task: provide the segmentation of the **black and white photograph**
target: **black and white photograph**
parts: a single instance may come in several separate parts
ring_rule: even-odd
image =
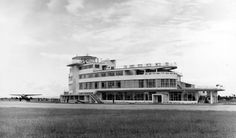
[[[236,72],[236,13],[236,0],[231,0],[0,0],[0,138],[236,138]]]

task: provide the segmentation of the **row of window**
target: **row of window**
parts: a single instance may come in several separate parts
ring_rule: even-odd
[[[156,93],[154,92],[143,93],[139,92],[141,93],[125,92],[109,93],[103,92],[102,95],[102,100],[114,100],[112,99],[117,100],[152,100],[152,94]]]
[[[80,70],[93,68],[93,65],[87,65],[79,67]]]
[[[113,76],[122,76],[123,75],[123,71],[112,71],[110,72],[105,72],[95,73],[85,74],[79,75],[80,80],[81,79],[88,78],[100,77]]]
[[[149,74],[147,75],[154,74],[159,74],[163,73],[168,74],[176,74],[173,72],[158,72],[155,70],[153,70],[147,69],[144,74],[144,70],[125,70],[117,71],[101,72],[95,73],[83,74],[79,75],[79,79],[91,78],[102,77],[116,76],[131,75],[140,75]]]
[[[100,65],[98,64],[92,65],[94,64],[90,65],[87,65],[79,67],[80,70],[94,68],[100,68]]]
[[[131,92],[124,92],[110,93],[102,92],[102,100],[114,100],[112,99],[117,100],[152,100],[152,94],[154,94],[157,92],[146,92],[148,93],[138,92],[135,93]],[[169,93],[169,100],[172,101],[193,101],[197,100],[195,98],[195,94],[190,92],[191,93],[187,93],[183,95],[183,99],[181,98],[183,93],[181,92],[172,92],[174,93]]]
[[[180,92],[176,92],[174,93],[170,93],[170,99],[169,97],[170,101],[195,101],[196,100],[195,95],[195,93],[190,93],[192,92],[186,93],[183,95],[183,100],[182,97],[182,93]]]
[[[105,65],[93,64],[95,65],[92,64],[90,65],[86,65],[79,67],[79,70],[89,69],[94,68],[105,70],[108,69],[114,70],[116,68],[113,66],[109,66]]]
[[[152,99],[152,94],[154,94],[157,92],[144,92],[146,93],[140,92],[135,92],[137,93],[129,92],[120,92],[112,93],[102,92],[102,100],[134,100],[147,100],[151,101]],[[169,100],[172,101],[196,101],[195,94],[190,92],[184,94],[181,92],[172,92],[174,93],[169,93]],[[84,100],[84,96],[71,96],[67,98],[71,99],[80,100]],[[183,95],[183,99],[181,98],[182,96]]]
[[[74,96],[67,96],[63,97],[64,103],[67,99],[74,100],[85,100],[84,96],[85,97],[86,96],[81,95],[81,96],[76,95]]]
[[[93,82],[89,82],[79,83],[79,89],[98,89],[121,88],[147,88],[164,87],[176,87],[176,79],[147,79],[143,80],[127,80],[115,81],[111,81]]]

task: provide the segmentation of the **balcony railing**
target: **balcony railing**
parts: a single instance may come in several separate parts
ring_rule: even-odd
[[[158,74],[172,74],[177,75],[177,73],[173,72],[147,72],[143,75],[147,75]]]
[[[108,77],[123,76],[129,76],[136,75],[134,76],[145,75],[178,75],[178,73],[174,72],[146,72],[142,74],[127,74],[125,73],[121,75],[119,74],[118,76],[117,74],[109,75],[107,73],[102,75],[103,74],[83,74],[78,77],[81,79],[93,78],[102,77]]]
[[[125,65],[122,67],[117,67],[120,68],[135,68],[150,67],[161,67],[172,66],[176,66],[178,65],[174,62],[172,63],[168,62],[164,62],[166,63],[153,63],[139,64],[133,65],[135,64],[131,65]]]

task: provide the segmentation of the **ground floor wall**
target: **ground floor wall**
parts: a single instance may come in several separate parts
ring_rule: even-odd
[[[207,91],[205,95],[200,94],[202,93],[198,91],[174,91],[176,92],[170,91],[128,91],[120,92],[122,91],[117,92],[111,91],[107,92],[101,91],[102,92],[97,92],[94,94],[70,95],[61,95],[61,102],[70,103],[149,103],[166,104],[170,103],[171,104],[190,104],[205,103],[209,103],[213,104],[218,102],[217,92],[208,92]]]

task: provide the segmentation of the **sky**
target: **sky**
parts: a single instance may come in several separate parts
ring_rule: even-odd
[[[235,78],[236,64],[235,60],[236,28],[236,0],[19,0],[0,0],[0,97],[9,97],[11,93],[41,93],[45,97],[58,97],[64,90],[68,90],[68,79],[69,69],[66,65],[71,62],[71,58],[77,55],[87,55],[96,56],[103,59],[116,59],[119,66],[130,64],[166,62],[176,62],[178,66],[177,71],[183,74],[183,81],[195,84],[201,86],[214,86],[218,84],[224,85],[225,91],[218,94],[223,95],[229,95],[236,94],[236,82]]]

